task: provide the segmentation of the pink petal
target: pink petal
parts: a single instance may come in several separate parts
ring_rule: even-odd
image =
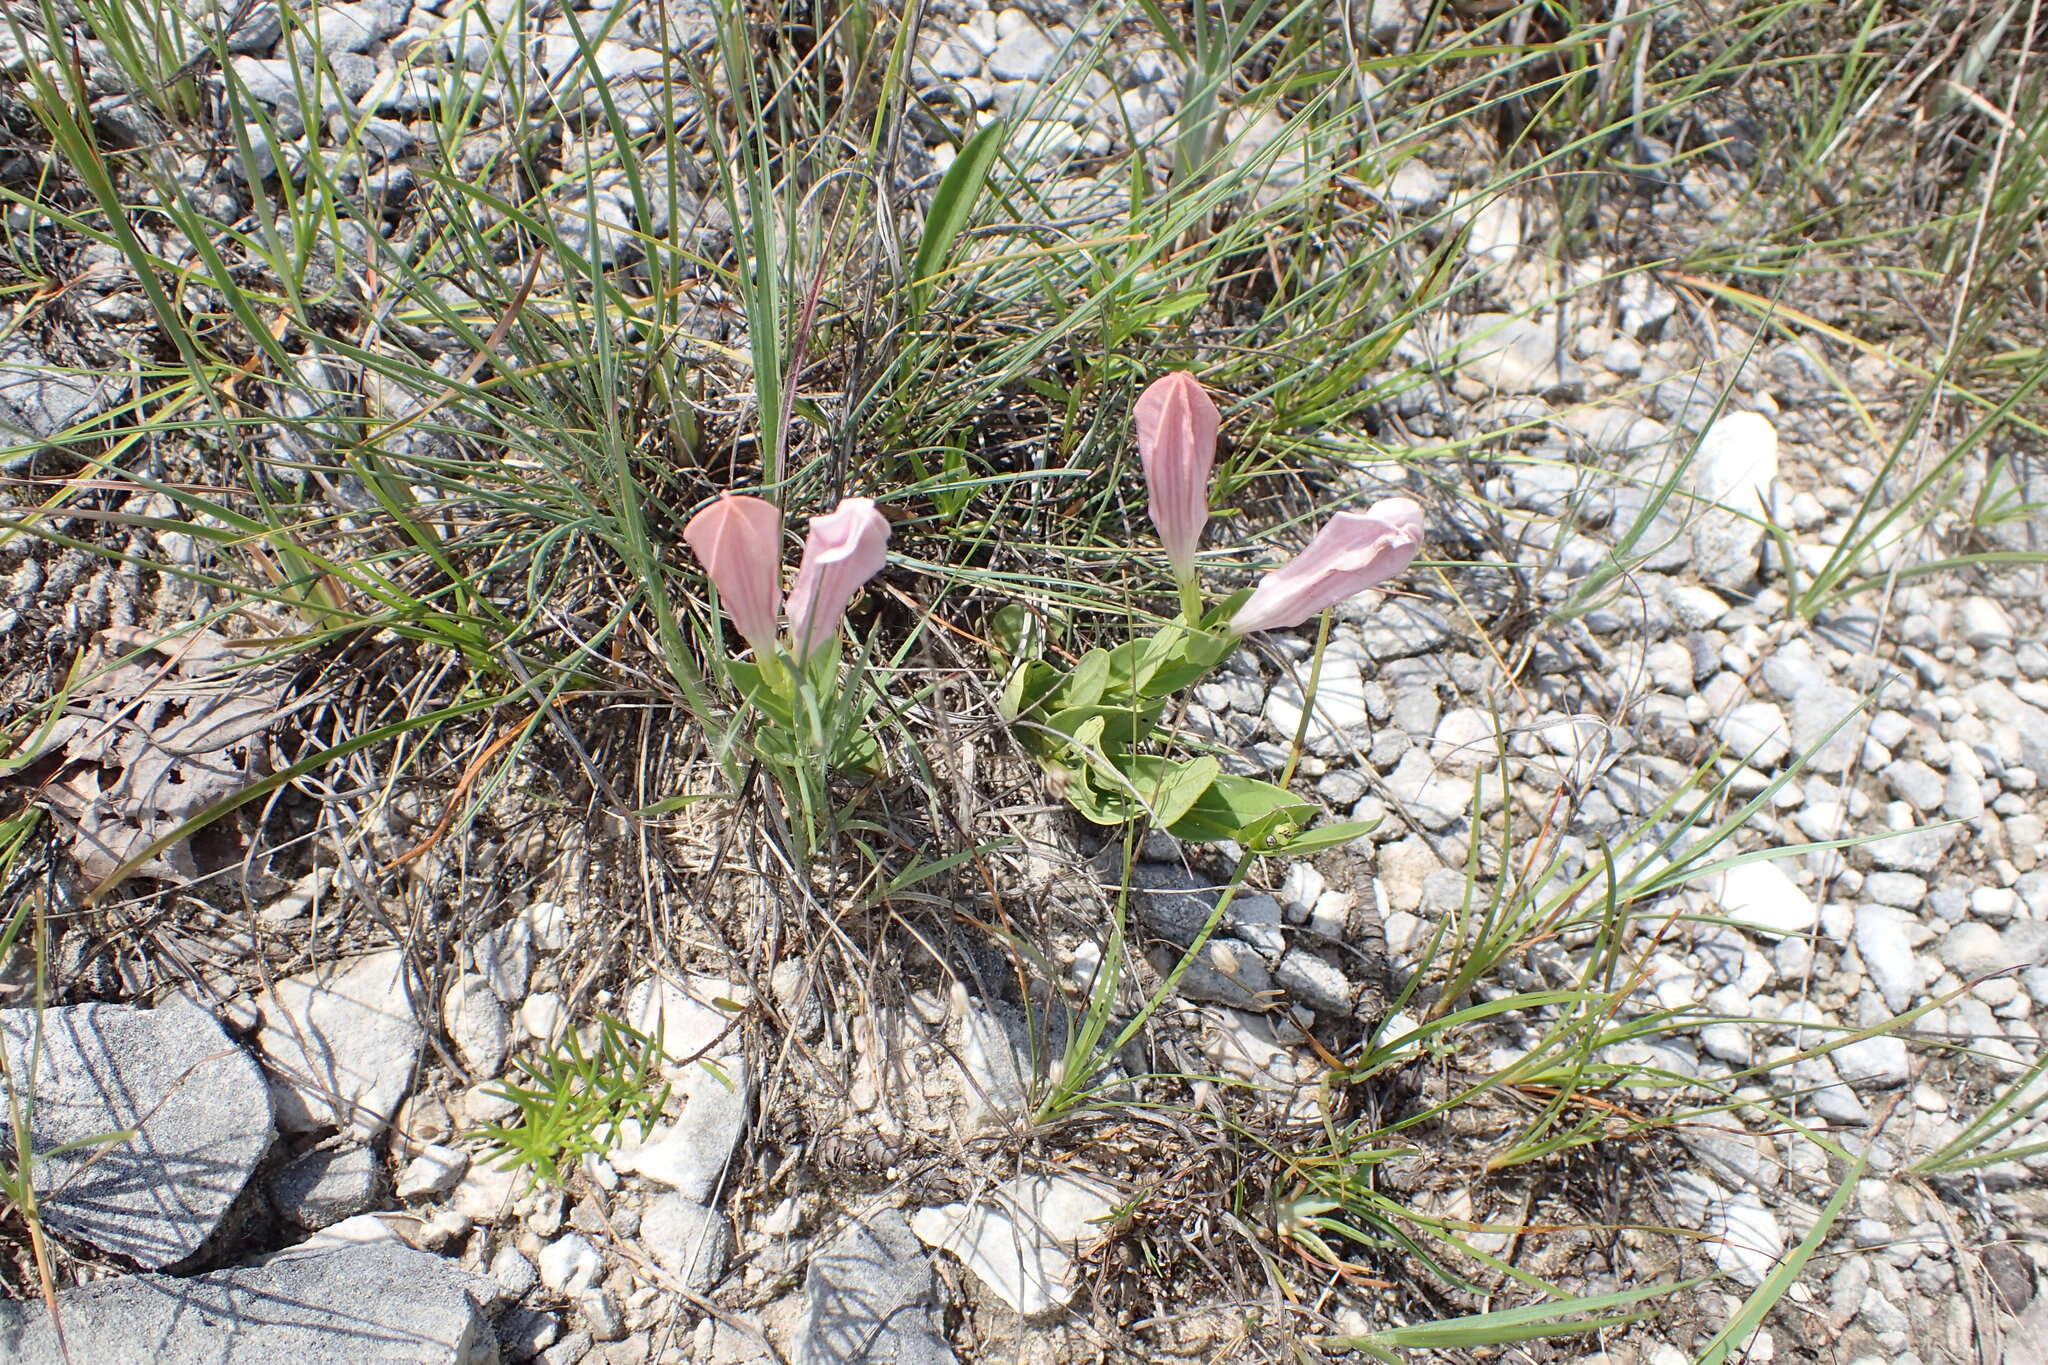
[[[1329,520],[1299,557],[1266,575],[1229,624],[1232,634],[1295,627],[1339,602],[1375,586],[1405,570],[1419,551],[1424,536],[1423,509],[1410,499],[1398,498],[1379,501],[1365,512],[1339,512]]]
[[[1220,418],[1215,406],[1191,372],[1173,372],[1151,383],[1138,398],[1134,411],[1139,452],[1149,491],[1149,511],[1177,579],[1185,583],[1193,577],[1195,556],[1208,516],[1207,492],[1214,461]]]
[[[867,498],[846,498],[832,513],[811,519],[801,564],[786,606],[796,654],[804,658],[833,637],[854,594],[884,566],[890,528],[886,517]]]
[[[778,626],[781,548],[781,518],[778,509],[760,498],[727,493],[696,514],[685,527],[684,538],[718,592],[720,607],[760,658],[773,653]]]

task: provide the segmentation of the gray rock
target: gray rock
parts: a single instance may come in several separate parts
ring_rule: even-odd
[[[2008,958],[2015,966],[2034,967],[2048,964],[2048,923],[2041,920],[2019,920],[2008,925],[2001,934]]]
[[[367,1147],[350,1146],[306,1153],[283,1168],[271,1182],[271,1196],[278,1213],[302,1227],[316,1231],[355,1215],[374,1210],[380,1202],[381,1175],[375,1153]]]
[[[110,376],[61,368],[28,341],[18,337],[0,341],[0,445],[28,444],[39,447],[54,437],[105,412],[120,397],[121,385]],[[22,457],[7,457],[0,466],[11,469],[22,463]]]
[[[1923,813],[1931,812],[1942,806],[1945,796],[1946,780],[1928,765],[1917,760],[1898,760],[1886,766],[1880,774],[1897,797]]]
[[[1471,782],[1442,774],[1421,749],[1410,749],[1384,778],[1385,788],[1400,802],[1400,807],[1428,828],[1440,831],[1469,814],[1473,789]]]
[[[1965,921],[1954,926],[1939,942],[1938,955],[1941,961],[1959,976],[1967,980],[1983,976],[2017,964],[2009,955],[1998,931],[1988,924],[1976,921]]]
[[[496,1341],[501,1351],[513,1361],[548,1360],[550,1350],[562,1337],[560,1321],[554,1313],[536,1307],[520,1305],[505,1312],[495,1325]],[[569,1362],[580,1361],[589,1348],[591,1339],[584,1335],[579,1342],[573,1337],[568,1340],[576,1343],[574,1350],[564,1353],[559,1359]]]
[[[932,1272],[918,1240],[899,1211],[881,1207],[841,1233],[813,1255],[805,1277],[803,1314],[795,1334],[794,1365],[954,1365],[956,1358],[940,1331]]]
[[[1370,720],[1358,649],[1335,639],[1325,651],[1322,666],[1315,679],[1313,711],[1304,741],[1310,752],[1332,759],[1369,740]],[[1296,673],[1285,674],[1275,682],[1265,701],[1264,716],[1274,735],[1288,743],[1302,727],[1304,687],[1313,665],[1299,664]]]
[[[626,1335],[626,1327],[617,1303],[606,1289],[597,1287],[582,1292],[574,1297],[576,1308],[592,1338],[603,1342],[618,1341]]]
[[[1792,737],[1790,727],[1782,710],[1774,702],[1752,701],[1732,707],[1713,727],[1716,734],[1727,746],[1730,754],[1762,772],[1775,768],[1790,752]]]
[[[641,1144],[614,1152],[611,1161],[619,1171],[637,1174],[700,1202],[710,1198],[718,1186],[734,1147],[745,1130],[751,1110],[750,1072],[742,1057],[721,1059],[716,1071],[703,1065],[692,1066],[674,1082],[681,1108],[672,1121],[653,1130]]]
[[[1721,914],[1741,927],[1774,936],[1810,933],[1819,923],[1819,908],[1793,881],[1778,861],[1747,862],[1731,868],[1707,884]]]
[[[1471,316],[1460,330],[1459,347],[1463,375],[1486,388],[1506,393],[1548,394],[1575,390],[1584,382],[1582,368],[1564,352],[1557,331],[1531,319],[1498,313],[1482,313]]]
[[[1957,623],[1967,644],[1975,649],[2012,648],[2017,634],[2012,618],[1996,600],[1980,595],[1964,598],[1957,611]]]
[[[1954,819],[1973,820],[1984,814],[1985,803],[1979,779],[1959,769],[1950,773],[1945,781],[1941,806],[1942,814]]]
[[[1807,769],[1833,775],[1845,773],[1857,759],[1863,742],[1863,726],[1853,716],[1861,700],[1860,694],[1838,684],[1820,683],[1801,688],[1790,705],[1789,726],[1794,751],[1807,755]]]
[[[312,12],[310,23],[317,33],[320,46],[329,53],[363,53],[376,43],[398,32],[403,23],[403,15],[394,7],[372,0],[350,0],[352,2],[324,5]]]
[[[564,1295],[574,1295],[596,1283],[603,1275],[603,1256],[591,1242],[579,1233],[571,1232],[562,1235],[541,1250],[536,1263],[541,1282],[549,1289]]]
[[[1349,1016],[1355,1012],[1358,990],[1337,967],[1308,951],[1296,950],[1287,953],[1272,965],[1273,980],[1293,1000],[1327,1016]]]
[[[8,1070],[27,1101],[31,1142],[38,1152],[128,1129],[133,1138],[37,1159],[34,1170],[44,1220],[51,1229],[152,1269],[174,1265],[197,1253],[227,1215],[274,1139],[271,1108],[261,1070],[208,1013],[181,998],[154,1010],[108,1004],[0,1012],[0,1045],[7,1053]]]
[[[417,137],[413,130],[404,124],[381,118],[373,118],[362,124],[360,132],[361,145],[373,162],[394,161],[410,154],[417,147]]]
[[[1786,1236],[1775,1218],[1755,1195],[1747,1191],[1731,1194],[1705,1176],[1687,1172],[1673,1177],[1670,1196],[1689,1226],[1704,1228],[1714,1240],[1708,1248],[1719,1268],[1744,1284],[1756,1285],[1771,1273],[1783,1251]]]
[[[1058,46],[1035,22],[1019,10],[1007,9],[998,18],[1000,38],[988,58],[989,73],[998,80],[1023,81],[1041,81],[1050,73],[1058,53]]]
[[[1646,273],[1631,273],[1622,278],[1619,285],[1620,319],[1622,330],[1629,336],[1641,339],[1649,337],[1676,312],[1678,300],[1672,290],[1659,283]]]
[[[1855,1088],[1892,1088],[1906,1084],[1911,1077],[1908,1052],[1904,1041],[1892,1035],[1882,1035],[1843,1045],[1830,1054],[1842,1079]]]
[[[1911,827],[1864,845],[1863,851],[1873,865],[1880,869],[1925,874],[1939,867],[1956,836],[1956,826],[1945,825],[1936,827]]]
[[[1364,26],[1372,41],[1384,47],[1393,47],[1400,40],[1404,23],[1412,21],[1411,5],[1405,0],[1367,0],[1362,7],[1365,12]]]
[[[981,75],[983,62],[982,53],[955,30],[937,29],[920,47],[919,57],[912,64],[912,80],[920,84],[926,83],[926,75],[944,80],[953,80]]]
[[[1909,873],[1897,872],[1872,872],[1865,877],[1862,893],[1866,898],[1882,905],[1916,912],[1927,898],[1928,886],[1924,878]]]
[[[489,1285],[439,1257],[392,1243],[282,1252],[255,1264],[184,1279],[151,1274],[108,1279],[59,1291],[58,1308],[73,1365],[237,1365],[274,1365],[278,1362],[376,1361],[416,1365],[491,1365],[498,1349],[483,1308],[494,1298]],[[65,1365],[54,1326],[44,1306],[33,1298],[19,1303],[0,1302],[0,1356],[17,1365]]]
[[[442,1195],[454,1189],[468,1169],[471,1155],[461,1148],[428,1143],[401,1171],[395,1193],[403,1201]]]
[[[959,1059],[962,1071],[963,1125],[971,1131],[987,1128],[1007,1128],[1027,1112],[1037,1073],[1033,1061],[1050,1055],[1042,1048],[1034,1047],[1028,1019],[1007,1004],[968,997],[959,1021]]]
[[[538,1272],[532,1263],[512,1245],[500,1245],[489,1264],[489,1275],[498,1285],[506,1297],[514,1300],[524,1297],[538,1282]]]
[[[1199,875],[1178,864],[1138,863],[1132,870],[1130,900],[1137,917],[1151,930],[1176,943],[1187,944],[1201,931],[1214,909],[1222,888],[1216,879]]]
[[[1865,903],[1856,909],[1853,941],[1868,974],[1881,993],[1888,1009],[1897,1014],[1909,1008],[1921,989],[1924,979],[1907,931],[1916,923],[1913,917],[1895,908]]]
[[[486,978],[478,974],[465,974],[448,989],[443,1005],[444,1023],[462,1061],[478,1078],[487,1079],[498,1075],[505,1063],[510,1040],[510,1024],[504,1008]]]
[[[1967,689],[1966,699],[1993,727],[1994,734],[2000,741],[2002,754],[2009,743],[2021,763],[2038,774],[2048,774],[2048,712],[2018,697],[2012,689],[1997,681],[1986,681]]]
[[[340,1126],[362,1141],[372,1137],[387,1124],[408,1090],[425,1035],[412,1013],[405,985],[403,954],[387,950],[279,982],[257,1002],[263,1022],[256,1040],[268,1063],[279,1128],[291,1133]]]
[[[1420,210],[1438,202],[1443,198],[1445,190],[1444,178],[1436,171],[1418,159],[1409,159],[1401,162],[1383,184],[1367,189],[1385,203],[1398,210]]]
[[[472,948],[477,973],[485,979],[493,993],[508,1008],[515,1008],[526,999],[534,954],[533,927],[522,917],[515,918],[478,937]]]
[[[693,1293],[707,1293],[723,1277],[735,1243],[731,1226],[723,1214],[676,1193],[661,1195],[650,1203],[642,1215],[638,1237],[645,1249],[664,1269],[681,1278]]]
[[[275,4],[262,4],[253,7],[243,16],[240,23],[225,35],[225,48],[231,54],[242,55],[266,53],[273,49],[282,37],[282,18]]]
[[[1267,963],[1248,945],[1220,936],[1209,940],[1186,968],[1177,985],[1178,993],[1188,1000],[1217,1003],[1241,1009],[1263,1008],[1274,985]],[[1170,972],[1183,956],[1173,949],[1158,946],[1149,955],[1152,964],[1163,975]]]
[[[331,76],[290,59],[243,56],[232,58],[230,68],[247,90],[249,97],[276,108],[302,110],[302,97],[318,99],[320,116],[355,112],[355,103],[368,93],[376,79],[376,67],[369,59],[353,53],[334,53],[330,58]]]
[[[1335,610],[1339,620],[1354,628],[1364,659],[1379,662],[1416,657],[1436,650],[1452,638],[1453,630],[1449,614],[1440,604],[1415,596],[1385,597],[1373,592],[1349,599]],[[1341,631],[1333,640],[1333,647],[1347,635]]]
[[[588,1332],[578,1331],[563,1335],[535,1357],[543,1365],[577,1365],[589,1358],[595,1341]],[[627,1361],[645,1358],[644,1351],[638,1355],[629,1354],[623,1357]]]
[[[1097,1181],[1063,1174],[1017,1176],[976,1202],[919,1209],[909,1220],[914,1233],[928,1245],[954,1255],[1004,1302],[1029,1320],[1069,1304],[1076,1292],[1074,1252],[1101,1233],[1101,1225],[1121,1201],[1115,1191]]]
[[[1759,414],[1745,412],[1722,415],[1702,436],[1690,469],[1693,493],[1705,505],[1692,529],[1696,573],[1709,584],[1730,590],[1742,588],[1755,577],[1764,530],[1762,520],[1778,470],[1778,438],[1770,422]]]

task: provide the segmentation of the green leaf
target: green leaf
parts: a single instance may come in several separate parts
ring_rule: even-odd
[[[1045,632],[1043,622],[1036,614],[1021,604],[1011,603],[992,613],[985,629],[991,646],[1002,659],[1009,661],[1025,661],[1039,658],[1043,649]]]
[[[1175,694],[1199,680],[1235,651],[1239,643],[1236,637],[1204,630],[1192,631],[1176,625],[1168,629],[1175,635],[1172,652],[1161,660],[1141,684],[1141,692],[1148,697],[1165,697]]]
[[[1863,1175],[1868,1158],[1867,1147],[1857,1158],[1811,1228],[1791,1254],[1778,1262],[1771,1274],[1762,1281],[1696,1361],[1695,1365],[1724,1365],[1734,1350],[1742,1346],[1797,1280],[1804,1267],[1826,1239]]]
[[[1297,835],[1270,851],[1295,855],[1301,855],[1345,844],[1371,833],[1381,822],[1376,819],[1368,821],[1346,821],[1320,826]]]
[[[1196,842],[1236,841],[1263,853],[1274,838],[1291,839],[1300,826],[1313,819],[1317,808],[1276,784],[1220,773],[1184,817],[1168,828],[1175,837]]]
[[[1099,721],[1102,727],[1097,731],[1103,744],[1127,748],[1152,735],[1159,709],[1155,704],[1139,710],[1109,705],[1076,707],[1065,707],[1048,716],[1044,723],[1045,729],[1062,736],[1073,736],[1089,721]]]
[[[1112,657],[1109,651],[1098,648],[1090,650],[1079,659],[1058,693],[1055,704],[1060,709],[1093,707],[1101,702],[1110,681],[1112,670]]]
[[[1006,721],[1014,722],[1036,709],[1051,694],[1061,681],[1061,675],[1054,666],[1037,659],[1030,659],[1014,670],[1006,684],[1000,703],[1001,713]]]
[[[773,724],[786,731],[794,727],[794,712],[789,698],[770,682],[767,673],[758,664],[740,660],[731,660],[726,665],[728,675],[745,702],[768,718]]]
[[[868,775],[879,772],[881,753],[879,745],[872,731],[863,726],[855,725],[846,728],[840,735],[833,749],[830,765],[837,772],[853,775]]]
[[[1220,775],[1220,763],[1212,756],[1201,756],[1180,762],[1134,755],[1128,776],[1145,801],[1154,821],[1162,827],[1171,827],[1185,817]]]
[[[1047,765],[1051,770],[1065,779],[1060,788],[1062,796],[1081,815],[1093,823],[1106,826],[1122,825],[1137,817],[1140,811],[1129,793],[1112,784],[1102,782],[1099,766],[1070,748],[1065,762]]]
[[[963,145],[935,191],[911,269],[908,320],[914,324],[929,307],[932,283],[947,263],[953,244],[966,224],[984,188],[987,174],[1007,135],[1008,124],[1000,118],[984,126]]]

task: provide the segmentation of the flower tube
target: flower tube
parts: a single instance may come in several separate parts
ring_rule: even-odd
[[[1140,457],[1149,492],[1149,510],[1177,582],[1185,590],[1193,585],[1196,552],[1209,515],[1208,488],[1214,461],[1220,418],[1215,406],[1191,372],[1171,372],[1149,385],[1138,398],[1134,411]]]
[[[1340,512],[1332,516],[1300,556],[1267,574],[1228,625],[1235,635],[1298,626],[1329,607],[1381,583],[1405,570],[1419,552],[1424,531],[1422,507],[1408,498],[1397,498],[1380,501],[1364,512]]]
[[[719,606],[763,663],[773,660],[779,623],[781,516],[776,506],[749,495],[725,494],[695,515],[685,527],[684,538],[719,594]]]
[[[831,513],[811,519],[802,559],[785,609],[791,625],[794,654],[802,661],[834,637],[853,594],[883,567],[890,530],[887,519],[869,498],[847,498]]]

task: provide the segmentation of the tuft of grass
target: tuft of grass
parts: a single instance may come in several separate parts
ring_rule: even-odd
[[[661,1077],[663,1055],[657,1042],[611,1016],[601,1014],[594,1023],[595,1041],[589,1051],[579,1033],[571,1029],[558,1043],[531,1056],[515,1057],[511,1066],[521,1079],[497,1082],[486,1092],[513,1103],[519,1111],[515,1119],[480,1126],[469,1135],[492,1145],[499,1168],[524,1170],[532,1180],[563,1188],[577,1164],[587,1158],[602,1158],[620,1139],[625,1123],[638,1123],[643,1130],[657,1122],[672,1089]]]

